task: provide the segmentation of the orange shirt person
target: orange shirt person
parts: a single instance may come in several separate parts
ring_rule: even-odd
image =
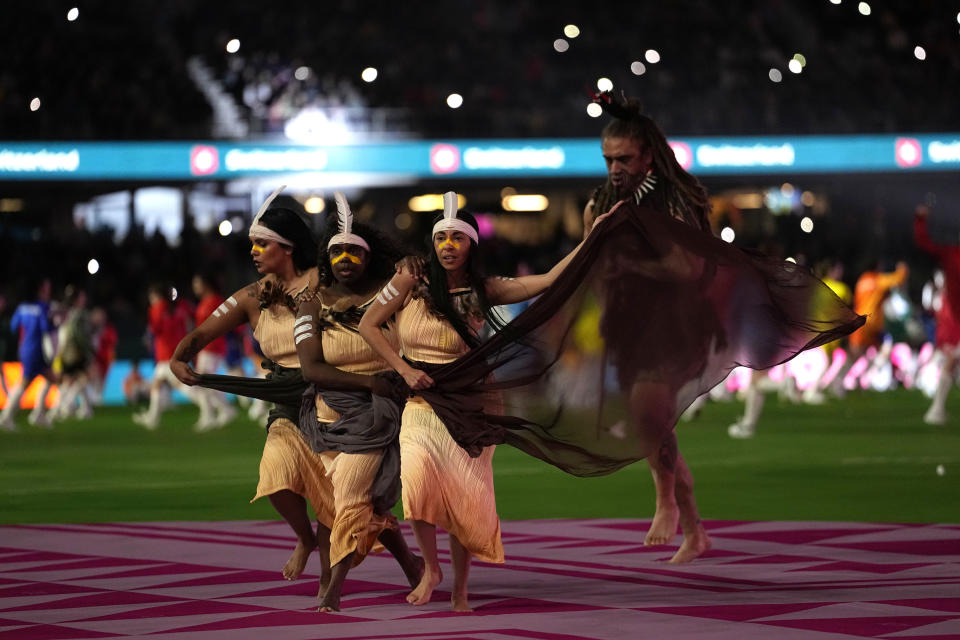
[[[890,290],[904,283],[909,273],[906,263],[899,262],[894,272],[886,273],[873,270],[864,272],[857,281],[854,292],[854,308],[856,312],[867,316],[866,324],[859,330],[850,335],[850,346],[861,351],[870,346],[879,346],[884,330],[884,317],[882,305]]]

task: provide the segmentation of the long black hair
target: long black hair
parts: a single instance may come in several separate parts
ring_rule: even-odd
[[[479,345],[480,339],[467,322],[463,313],[472,314],[483,320],[495,331],[503,328],[504,322],[492,307],[486,294],[485,286],[486,276],[482,267],[482,261],[477,243],[471,239],[466,263],[467,285],[471,290],[468,300],[457,309],[448,288],[447,273],[437,257],[433,242],[432,226],[444,218],[440,213],[432,222],[430,235],[425,239],[429,250],[427,262],[428,266],[429,282],[420,288],[420,292],[426,299],[431,312],[449,322],[468,346],[473,348]],[[479,233],[479,228],[476,220],[469,212],[461,211],[456,216],[466,222]]]
[[[306,271],[317,264],[317,246],[313,234],[305,221],[293,210],[281,207],[274,207],[267,210],[260,218],[259,223],[277,233],[293,243],[292,261],[295,268],[299,271]]]
[[[705,190],[699,181],[681,167],[664,134],[653,120],[643,113],[641,101],[634,99],[617,100],[610,92],[604,92],[594,99],[608,113],[614,117],[603,130],[602,139],[614,137],[634,139],[641,145],[641,149],[650,149],[652,158],[652,170],[659,180],[655,188],[643,198],[655,207],[699,229],[706,231],[710,229],[708,217],[711,207]],[[609,210],[619,199],[608,177],[607,182],[594,193],[594,211],[599,215]]]
[[[369,247],[367,263],[364,273],[364,278],[383,281],[389,280],[395,272],[395,265],[406,253],[397,243],[375,228],[366,224],[354,221],[352,225],[352,233],[361,237],[368,243]],[[328,254],[327,246],[331,238],[339,232],[336,216],[331,216],[318,244],[317,253],[317,263],[320,286],[330,287],[335,281]]]

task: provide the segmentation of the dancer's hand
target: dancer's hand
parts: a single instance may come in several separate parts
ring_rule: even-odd
[[[419,256],[410,255],[403,258],[395,264],[396,273],[407,273],[412,276],[417,280],[423,279],[425,272],[425,268],[426,264],[424,259]]]
[[[591,228],[591,232],[595,229],[599,223],[611,216],[618,208],[626,202],[626,200],[621,200],[614,205],[609,211],[599,216],[595,219]]]
[[[421,370],[415,369],[411,367],[401,373],[405,381],[412,391],[416,391],[428,388],[433,386],[434,382],[431,377]]]
[[[194,386],[199,382],[199,378],[196,372],[191,368],[189,364],[180,360],[171,360],[169,365],[172,372],[181,382],[189,386]]]

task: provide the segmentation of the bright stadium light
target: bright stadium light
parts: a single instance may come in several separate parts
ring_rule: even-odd
[[[312,214],[319,214],[325,209],[325,202],[323,198],[318,196],[310,196],[304,203],[304,208],[307,213]]]
[[[602,107],[596,103],[592,102],[587,105],[586,110],[588,115],[593,118],[599,117],[602,113]]]
[[[521,195],[510,195],[503,197],[501,203],[504,210],[509,211],[519,211],[528,212],[545,210],[549,204],[548,198],[539,194],[525,194]]]
[[[301,81],[305,81],[309,77],[310,73],[310,69],[305,66],[299,66],[295,71],[294,75],[297,80]]]
[[[611,91],[613,88],[613,83],[610,79],[605,77],[602,77],[597,80],[596,84],[599,91]]]
[[[459,108],[463,103],[463,98],[460,94],[456,93],[452,93],[447,97],[446,102],[450,108],[455,109]]]
[[[430,212],[444,209],[443,194],[424,194],[424,195],[412,197],[408,202],[408,206],[412,212]],[[457,194],[458,202],[458,209],[464,208],[467,202],[465,197],[461,194]]]
[[[648,63],[654,64],[658,63],[661,59],[660,55],[657,50],[652,49],[648,49],[645,53],[644,57]]]
[[[810,217],[806,216],[802,218],[800,224],[801,230],[806,233],[810,233],[813,231],[814,225],[813,221]]]
[[[223,220],[218,226],[218,230],[219,234],[223,237],[229,236],[233,230],[233,225],[230,220]]]
[[[918,60],[922,61],[926,59],[926,53],[925,49],[921,46],[916,46],[914,50],[914,55]]]
[[[361,72],[361,77],[364,82],[371,83],[377,79],[378,75],[378,70],[373,67],[367,67]]]
[[[732,243],[736,236],[735,231],[731,227],[727,226],[722,229],[720,235],[721,239],[728,243]]]
[[[831,3],[835,5],[837,5],[841,4],[841,1],[843,0],[830,0]]]
[[[640,61],[633,61],[630,66],[631,72],[635,75],[643,75],[646,70],[646,66]]]
[[[99,263],[94,257],[88,261],[87,266],[88,273],[92,275],[97,273],[100,267]]]
[[[797,74],[801,73],[803,67],[799,61],[795,59],[791,59],[788,63],[788,68],[792,73]]]
[[[39,97],[35,97],[29,102],[29,107],[30,111],[34,112],[39,110],[41,103]]]
[[[569,45],[568,41],[562,38],[558,38],[553,42],[553,47],[557,52],[561,53],[565,52],[569,49]]]
[[[871,6],[866,2],[860,2],[858,6],[858,11],[863,15],[868,17],[871,13]]]
[[[775,83],[778,83],[782,81],[782,72],[775,68],[771,68],[768,73],[768,76],[771,81]]]
[[[580,34],[580,30],[577,25],[572,24],[568,24],[563,28],[564,35],[570,38],[576,38]]]
[[[806,59],[804,55],[800,53],[797,53],[792,57],[800,63],[801,67],[805,67],[807,63]]]
[[[240,43],[239,39],[233,38],[227,42],[226,47],[226,52],[232,54],[237,52],[240,48]]]
[[[68,11],[67,16],[68,21],[72,22],[78,19],[79,15],[79,10],[77,7],[73,7]]]

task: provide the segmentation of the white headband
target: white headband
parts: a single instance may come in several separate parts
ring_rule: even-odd
[[[349,244],[362,247],[369,252],[370,248],[367,242],[360,236],[352,233],[353,216],[349,205],[343,193],[337,191],[334,193],[338,212],[338,225],[339,233],[332,236],[328,244],[327,249],[336,244]]]
[[[451,191],[444,193],[444,209],[443,218],[434,225],[432,232],[432,236],[441,231],[460,231],[472,239],[475,243],[479,244],[479,239],[477,231],[466,221],[456,217],[458,210],[458,198],[456,192]]]
[[[259,220],[266,211],[275,198],[282,192],[286,185],[282,185],[271,193],[263,203],[252,221],[248,234],[249,237],[272,241],[292,247],[296,244],[295,243],[263,225],[259,224]]]

